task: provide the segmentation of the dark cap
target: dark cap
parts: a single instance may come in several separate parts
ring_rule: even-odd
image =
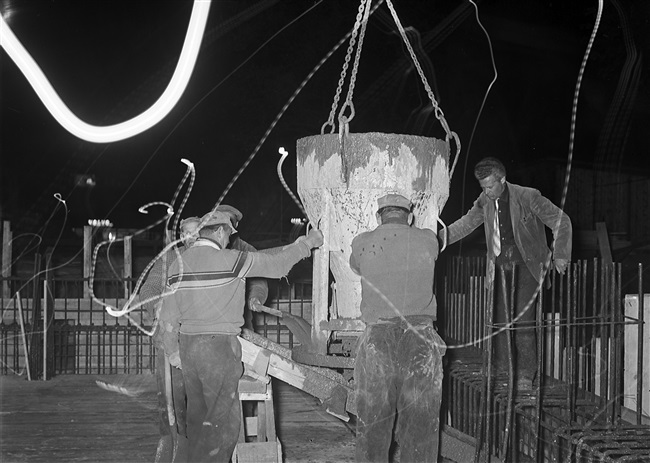
[[[377,201],[379,210],[385,207],[390,206],[399,207],[411,211],[412,203],[408,199],[401,195],[393,193],[390,193],[386,195],[381,197]]]

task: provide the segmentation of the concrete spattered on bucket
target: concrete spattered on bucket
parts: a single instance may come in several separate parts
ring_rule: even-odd
[[[361,293],[359,278],[348,267],[352,239],[361,232],[373,229],[376,225],[377,199],[388,192],[398,193],[412,200],[416,226],[436,230],[438,217],[449,195],[449,146],[446,142],[433,138],[399,134],[362,133],[346,135],[341,145],[337,134],[320,135],[303,138],[297,141],[297,160],[298,192],[312,224],[327,223],[326,237],[330,251],[330,268],[336,281],[335,306],[338,313],[333,318],[358,318]],[[339,154],[342,146],[344,155]]]

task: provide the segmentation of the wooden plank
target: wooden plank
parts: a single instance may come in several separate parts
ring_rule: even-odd
[[[281,453],[276,440],[271,442],[240,443],[237,445],[235,463],[282,463]]]
[[[288,358],[290,354],[283,352],[284,356],[255,344],[247,339],[239,338],[242,348],[242,362],[250,367],[265,350],[268,354],[269,360],[267,374],[297,388],[323,401],[329,399],[335,390],[342,390],[346,392],[349,398],[353,393],[352,388],[348,386],[342,376],[327,370],[315,368],[298,363]],[[349,413],[356,413],[356,404],[354,400],[348,400],[343,405]],[[341,378],[333,378],[333,373]]]
[[[607,228],[605,222],[597,222],[596,225],[598,244],[601,257],[607,265],[611,265],[613,261],[609,240]]]

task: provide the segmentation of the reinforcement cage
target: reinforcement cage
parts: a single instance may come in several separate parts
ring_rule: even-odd
[[[539,374],[537,382],[530,391],[518,392],[507,374],[492,373],[486,368],[491,333],[504,327],[488,319],[491,289],[486,286],[486,259],[478,257],[453,257],[448,260],[439,312],[443,316],[442,331],[448,343],[445,400],[448,424],[477,439],[481,447],[507,461],[587,461],[648,461],[650,457],[650,382],[648,378],[650,339],[647,327],[650,309],[650,295],[643,293],[642,265],[625,277],[626,288],[633,287],[633,292],[622,294],[623,270],[621,263],[606,264],[598,259],[573,262],[564,277],[553,272],[537,296],[535,303]]]

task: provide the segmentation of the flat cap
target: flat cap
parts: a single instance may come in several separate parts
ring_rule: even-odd
[[[378,204],[378,210],[388,206],[400,207],[411,211],[412,203],[408,199],[401,195],[393,193],[389,193],[381,197],[377,200]]]
[[[220,224],[226,224],[232,228],[233,234],[236,230],[231,221],[230,215],[224,212],[220,211],[211,211],[204,215],[201,219],[202,225],[203,227],[208,226]]]
[[[234,219],[232,224],[233,226],[241,221],[243,217],[243,215],[239,210],[232,206],[224,204],[221,204],[215,208],[215,211],[223,212],[230,215]]]

